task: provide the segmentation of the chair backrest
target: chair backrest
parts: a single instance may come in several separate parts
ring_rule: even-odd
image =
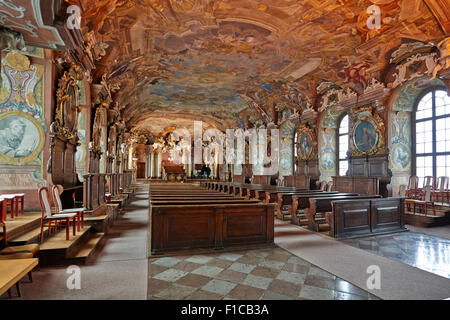
[[[333,182],[329,182],[327,187],[326,191],[329,192],[333,191],[333,186],[334,186]]]
[[[435,184],[434,177],[432,176],[426,176],[424,177],[423,188],[426,188],[428,186],[432,187],[433,190],[435,186]]]
[[[423,200],[428,202],[432,201],[431,196],[432,198],[432,186],[430,185],[428,185],[424,187],[424,196]]]
[[[60,196],[60,193],[63,189],[64,188],[60,185],[53,185],[52,190],[53,201],[56,207],[56,212],[58,213],[64,210],[63,209],[63,208]]]
[[[408,187],[407,189],[409,190],[413,190],[418,188],[418,184],[419,180],[417,176],[410,176],[409,180]]]
[[[443,192],[447,190],[448,190],[449,178],[445,176],[441,176],[440,178],[439,176],[436,185],[436,187],[439,192]]]
[[[39,192],[40,205],[41,207],[42,218],[49,217],[53,216],[52,215],[51,206],[50,204],[49,191],[47,187],[41,187],[38,192]]]

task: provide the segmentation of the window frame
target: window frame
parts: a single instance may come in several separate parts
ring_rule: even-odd
[[[338,119],[337,123],[336,136],[336,160],[337,158],[336,175],[338,176],[342,176],[340,173],[340,163],[347,160],[348,166],[347,172],[350,168],[350,160],[348,156],[348,153],[345,159],[341,159],[340,156],[340,137],[346,135],[348,139],[347,138],[348,146],[348,150],[350,150],[350,132],[351,128],[350,127],[351,123],[350,114],[348,113],[343,113]],[[345,117],[348,117],[348,130],[346,134],[340,134],[341,124]],[[347,175],[342,175],[345,176]]]
[[[417,176],[417,137],[416,126],[418,122],[432,121],[433,125],[432,136],[432,152],[428,153],[418,154],[422,157],[432,157],[432,165],[433,177],[437,178],[437,157],[450,155],[450,151],[444,152],[437,152],[437,147],[436,134],[437,130],[436,124],[437,120],[441,119],[450,118],[450,114],[436,116],[436,97],[435,95],[436,91],[444,91],[448,93],[447,88],[440,86],[432,86],[423,91],[416,99],[414,103],[413,110],[411,117],[412,123],[411,127],[411,131],[412,157],[412,174]],[[417,120],[417,110],[420,103],[427,94],[432,93],[432,117]]]

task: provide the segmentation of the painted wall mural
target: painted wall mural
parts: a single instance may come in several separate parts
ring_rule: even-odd
[[[39,64],[31,64],[29,57],[21,52],[13,51],[8,53],[2,61],[0,95],[0,189],[34,189],[43,183],[43,150],[47,128],[45,123],[44,110],[44,66]],[[30,50],[35,55],[39,55],[39,51]]]
[[[290,121],[286,121],[281,128],[280,155],[280,176],[286,176],[293,175],[294,166],[293,159],[293,148],[294,138],[295,124]]]
[[[320,128],[319,129],[319,144],[320,148],[319,153],[319,163],[321,175],[321,180],[325,180],[330,181],[332,177],[336,175],[337,169],[336,144],[336,133],[338,125],[338,120],[342,113],[337,111],[333,107],[327,110],[322,119]]]
[[[404,112],[398,112],[392,114],[391,121],[391,141],[390,145],[391,155],[391,169],[394,173],[395,171],[400,172],[404,171],[409,172],[411,171],[411,162],[412,158],[411,147],[411,117],[410,113]]]
[[[393,111],[407,111],[412,112],[417,98],[423,91],[432,86],[445,86],[443,82],[439,79],[429,80],[429,77],[423,77],[409,82],[403,86],[396,99],[393,106]]]
[[[82,107],[78,117],[77,132],[79,139],[80,146],[78,144],[75,157],[76,161],[76,168],[80,181],[83,181],[83,176],[86,171],[86,157],[88,153],[88,148],[86,139],[87,127],[87,109]]]

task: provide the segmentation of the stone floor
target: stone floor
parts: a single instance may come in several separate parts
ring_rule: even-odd
[[[212,254],[155,258],[149,260],[149,268],[148,299],[155,300],[223,300],[293,300],[297,299],[328,300],[378,300],[378,298],[327,272],[314,266],[282,249],[278,248],[262,249],[220,254]]]
[[[345,243],[361,249],[407,264],[443,277],[450,278],[450,240],[445,239],[428,235],[411,232],[398,234],[370,237],[359,239],[344,240]]]

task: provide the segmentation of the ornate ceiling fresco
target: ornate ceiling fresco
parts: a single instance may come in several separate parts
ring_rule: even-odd
[[[92,75],[94,82],[102,78],[117,88],[115,92],[128,128],[153,128],[157,130],[186,126],[194,120],[202,120],[210,126],[226,129],[260,118],[279,125],[275,110],[285,107],[291,108],[294,113],[300,110],[317,108],[317,87],[326,86],[359,89],[368,85],[367,79],[375,78],[383,82],[392,50],[407,41],[438,42],[450,33],[445,1],[417,0],[234,0],[224,1],[198,0],[71,0],[67,3],[78,5],[82,13],[82,31],[89,46],[101,51]],[[370,30],[367,25],[368,17],[367,8],[374,4],[380,7],[382,22],[380,29]]]

